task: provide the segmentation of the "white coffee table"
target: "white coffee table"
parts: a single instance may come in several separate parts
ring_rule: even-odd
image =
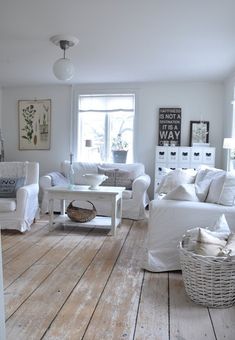
[[[90,190],[88,186],[80,185],[75,185],[72,189],[65,187],[56,186],[48,189],[49,209],[49,225],[51,230],[54,222],[58,223],[62,223],[65,225],[97,227],[106,228],[111,229],[111,234],[115,236],[117,226],[121,223],[122,213],[122,193],[125,188],[123,187],[117,187],[99,186],[97,190]],[[111,202],[111,216],[108,217],[104,216],[96,216],[93,220],[84,223],[74,222],[69,219],[65,213],[65,200],[80,200],[84,201],[89,200],[97,200],[107,202]],[[57,199],[61,201],[61,208],[60,215],[56,219],[54,216],[54,200]]]

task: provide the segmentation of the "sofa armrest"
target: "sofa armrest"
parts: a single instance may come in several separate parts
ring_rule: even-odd
[[[18,213],[24,215],[27,211],[36,206],[38,206],[38,200],[39,186],[37,183],[33,183],[35,184],[32,184],[21,187],[17,190],[16,197],[17,205],[16,209]]]
[[[45,176],[40,177],[39,182],[40,189],[43,191],[48,188],[51,187],[52,187],[52,180],[51,176],[47,175],[43,175]]]
[[[145,174],[139,176],[133,181],[132,185],[132,189],[133,199],[138,199],[144,195],[142,194],[145,194],[150,184],[151,180],[149,175]]]

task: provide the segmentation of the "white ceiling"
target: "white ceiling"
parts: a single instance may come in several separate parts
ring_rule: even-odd
[[[235,0],[0,0],[0,85],[5,86],[39,84],[54,84],[62,82],[56,80],[52,72],[52,66],[55,60],[62,57],[62,50],[51,43],[48,38],[56,34],[68,34],[76,36],[80,41],[78,45],[68,50],[67,56],[71,58],[76,68],[76,74],[71,83],[135,82],[144,81],[181,81],[222,80],[235,70]]]

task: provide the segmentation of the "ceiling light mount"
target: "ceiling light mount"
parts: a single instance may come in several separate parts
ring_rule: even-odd
[[[65,51],[70,47],[77,45],[79,41],[76,37],[68,35],[55,35],[50,38],[50,41],[56,45],[56,46],[60,46],[64,53],[63,54],[63,58],[58,59],[54,64],[53,67],[53,72],[57,79],[65,81],[72,79],[74,74],[74,67],[72,63],[69,59],[65,57]]]

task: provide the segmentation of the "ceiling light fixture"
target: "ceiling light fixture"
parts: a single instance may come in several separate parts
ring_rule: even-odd
[[[72,47],[78,44],[79,40],[75,37],[67,35],[56,35],[52,37],[49,40],[57,46],[61,46],[60,47],[63,51],[63,58],[58,59],[54,64],[53,67],[53,71],[56,78],[60,80],[65,81],[72,79],[74,75],[74,67],[70,59],[66,58],[65,55],[65,51],[70,47]]]

